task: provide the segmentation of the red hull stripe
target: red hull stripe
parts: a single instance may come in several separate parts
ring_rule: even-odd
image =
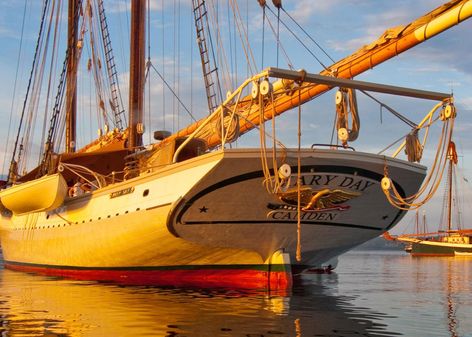
[[[193,266],[182,269],[176,267],[164,269],[160,268],[140,268],[136,267],[128,268],[80,268],[61,266],[50,266],[27,264],[5,261],[4,264],[6,268],[13,270],[74,279],[113,282],[128,285],[146,285],[188,287],[222,287],[248,289],[289,289],[292,285],[292,275],[288,266],[279,265],[271,267],[272,271],[268,271],[266,265],[261,266],[251,265],[252,269],[247,268],[247,266]]]

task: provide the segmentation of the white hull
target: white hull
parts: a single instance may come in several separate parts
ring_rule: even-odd
[[[294,270],[316,267],[391,228],[402,218],[405,212],[393,208],[385,198],[380,186],[386,161],[390,177],[407,196],[416,192],[424,176],[424,167],[375,155],[333,150],[314,151],[308,150],[302,152],[302,168],[304,184],[314,189],[329,188],[356,192],[358,196],[335,209],[315,210],[302,213],[301,240],[302,262],[294,260],[297,243],[297,211],[266,191],[262,184],[263,178],[258,150],[245,149],[214,152],[115,184],[82,196],[66,199],[62,207],[52,211],[2,218],[1,232],[3,253],[7,264],[62,269],[73,268],[81,270],[106,268],[110,269],[129,268],[136,270],[150,268],[193,268],[213,266],[252,266],[269,265],[274,252],[287,253]],[[296,152],[289,152],[286,161],[296,173]]]

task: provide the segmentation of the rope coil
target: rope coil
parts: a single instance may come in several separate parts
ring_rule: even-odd
[[[423,152],[423,147],[420,142],[418,138],[418,129],[415,129],[415,130],[408,134],[405,139],[405,154],[407,155],[409,163],[410,162],[420,162]]]

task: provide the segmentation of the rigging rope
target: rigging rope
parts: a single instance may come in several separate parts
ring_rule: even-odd
[[[108,93],[110,94],[109,102],[114,115],[114,124],[121,132],[127,123],[119,82],[118,74],[116,70],[115,60],[108,25],[107,17],[105,12],[105,8],[103,4],[103,0],[97,0],[95,8],[98,13],[95,17],[99,24],[101,36],[103,44],[101,46],[101,51],[106,63],[106,68],[108,76],[106,76]],[[150,38],[150,30],[148,27],[148,35]],[[147,41],[151,41],[149,37]]]
[[[56,17],[56,21],[53,41],[53,53],[51,59],[50,66],[50,70],[47,91],[46,97],[47,97],[46,101],[46,105],[44,109],[44,115],[42,129],[41,140],[40,144],[44,144],[46,135],[48,117],[49,105],[50,97],[53,84],[53,78],[55,78],[55,70],[54,66],[57,61],[57,56],[58,54],[57,49],[58,40],[60,35],[59,32],[60,28],[59,24],[61,15],[57,14]],[[44,149],[45,148],[41,147],[37,165],[41,164],[40,163],[40,159],[43,153]],[[58,3],[58,8],[57,13],[61,13],[61,0]]]
[[[181,21],[180,23],[181,15],[181,3],[179,0],[177,3],[177,33],[176,31],[177,37],[176,41],[177,43],[177,48],[176,52],[177,58],[177,72],[176,87],[177,97],[180,97],[180,84],[181,70],[180,65],[181,57],[180,53],[181,31]],[[180,128],[180,106],[178,103],[176,106],[177,130],[181,129]]]
[[[275,96],[267,78],[259,82],[253,83],[254,86],[252,91],[254,100],[257,99],[259,110],[259,120],[261,164],[264,177],[263,183],[268,193],[276,195],[280,198],[282,194],[288,187],[290,183],[290,168],[286,163],[279,168],[278,164],[277,151],[276,145],[280,145],[284,151],[280,162],[285,162],[285,147],[277,141],[275,136],[276,130],[275,119],[274,117],[276,113],[274,106]],[[302,181],[301,172],[301,107],[299,104],[298,111],[298,141],[297,164],[298,169],[296,190],[297,192],[297,240],[296,257],[297,261],[301,261],[301,185]],[[272,171],[270,168],[266,141],[265,118],[265,108],[266,106],[265,97],[269,96],[272,109],[272,136],[273,140],[272,147]]]
[[[46,65],[46,57],[48,53],[52,23],[54,15],[54,10],[56,1],[53,1],[47,27],[46,37],[42,37],[39,55],[40,55],[41,61],[38,68],[35,69],[33,81],[31,99],[28,106],[27,121],[25,124],[25,129],[22,138],[22,154],[18,158],[18,167],[20,174],[26,173],[26,169],[32,145],[32,140],[34,136],[35,127],[34,126],[37,119],[37,112],[39,105],[40,96]]]
[[[46,174],[48,169],[47,164],[54,150],[54,144],[58,144],[57,139],[57,129],[58,119],[61,111],[63,107],[63,95],[66,83],[67,64],[71,53],[71,47],[69,46],[66,51],[66,56],[63,63],[62,71],[60,77],[52,116],[50,121],[50,125],[47,139],[45,144],[46,148],[44,152],[42,161],[41,162],[41,168],[38,172],[38,175]],[[79,10],[82,6],[82,0],[77,0],[75,13],[79,14]],[[74,34],[75,26],[71,33]],[[77,46],[72,46],[75,48]]]
[[[165,7],[164,0],[162,0],[161,3],[161,9],[162,7],[161,15],[161,19],[162,39],[161,46],[162,54],[161,56],[163,61],[162,62],[162,75],[161,80],[162,78],[163,83],[165,83],[164,79],[166,75],[165,72],[165,61],[164,63],[165,57],[165,40],[166,42],[165,36],[166,36],[165,32],[165,28],[166,24],[165,19],[167,16],[163,13],[165,13]],[[162,111],[163,129],[166,130],[166,102],[165,87],[163,84],[162,89]]]
[[[217,92],[220,103],[224,101],[223,94],[220,82],[220,70],[222,73],[224,90],[228,91],[232,91],[233,87],[231,82],[231,78],[230,67],[228,66],[226,52],[221,34],[218,12],[218,5],[216,9],[214,1],[211,1],[211,4],[209,13],[209,17],[212,22],[212,27],[215,27],[216,31],[217,56],[215,59],[215,51],[213,47],[213,43],[212,38],[210,27],[207,25],[208,36],[210,41],[210,46],[215,65],[216,72],[214,71],[216,78]]]
[[[320,44],[316,42],[316,41],[291,15],[282,7],[281,8],[288,17],[299,27],[302,31],[327,57],[334,63],[336,62],[321,46]]]
[[[281,162],[285,161],[285,146],[277,140],[275,133],[275,122],[272,123],[272,133],[271,137],[273,141],[272,156],[272,173],[268,160],[266,139],[267,133],[265,129],[265,108],[264,95],[259,92],[259,109],[260,115],[259,117],[262,122],[259,124],[261,151],[261,160],[264,177],[263,183],[269,194],[277,194],[283,190],[282,186],[284,182],[280,177],[276,153],[277,149],[276,146],[279,145],[283,151],[283,155],[280,157]],[[269,92],[272,108],[272,113],[275,114],[273,92]],[[288,185],[289,180],[285,181]]]
[[[177,91],[176,90],[175,86],[176,84],[176,63],[175,59],[176,55],[176,38],[177,40],[176,33],[176,3],[174,0],[173,5],[173,53],[172,72],[173,92]],[[176,94],[172,99],[172,132],[175,132],[175,116],[176,98]]]
[[[273,1],[274,6],[277,8],[277,32],[276,36],[277,42],[277,49],[276,62],[276,66],[279,67],[279,56],[280,38],[280,10],[282,6],[281,4],[281,0],[279,1]]]
[[[301,187],[302,183],[301,168],[301,108],[302,104],[298,104],[298,141],[297,164],[297,238],[296,259],[299,263],[302,259],[301,252]],[[299,89],[298,93],[299,97],[299,102],[301,99],[301,94]]]
[[[189,39],[190,43],[189,42],[190,56],[190,110],[194,111],[193,110],[194,108],[193,99],[194,87],[193,83],[194,73],[194,64],[193,66],[194,60],[194,54],[193,41],[195,41],[195,37],[194,34],[196,34],[194,29],[192,25],[189,25],[190,29]],[[190,17],[193,17],[193,8],[191,8]]]
[[[103,78],[101,70],[102,66],[100,58],[97,51],[96,42],[96,35],[98,30],[95,26],[93,19],[93,16],[91,12],[91,6],[87,6],[89,10],[88,9],[87,14],[89,21],[89,28],[90,42],[92,58],[92,72],[95,80],[96,92],[99,109],[101,112],[104,123],[105,128],[109,131],[109,119],[111,119],[107,111],[105,104],[103,85]],[[119,126],[116,123],[115,126]]]
[[[417,124],[413,122],[395,110],[384,103],[383,103],[367,92],[363,90],[360,90],[363,94],[367,96],[379,104],[381,108],[385,108],[395,116],[402,121],[408,125],[413,128],[417,128]]]
[[[29,1],[25,0],[24,5],[23,11],[23,15],[21,27],[20,40],[19,48],[17,56],[17,63],[16,67],[14,84],[10,109],[10,114],[9,118],[7,135],[4,154],[2,170],[2,173],[5,172],[5,165],[7,161],[7,155],[9,146],[11,127],[12,123],[13,115],[14,104],[16,100],[16,90],[18,78],[20,61],[21,57],[22,48],[24,35],[24,29],[26,16],[27,2]]]
[[[261,54],[261,69],[264,69],[264,55],[265,37],[265,22],[266,14],[265,12],[266,4],[265,0],[259,0],[259,2],[263,10],[263,14],[262,31],[262,35]]]
[[[387,165],[385,163],[384,172],[384,177],[381,182],[382,189],[388,200],[394,207],[403,210],[407,210],[416,209],[420,207],[430,200],[437,190],[440,184],[447,162],[447,156],[449,145],[451,141],[455,117],[455,110],[450,101],[448,105],[440,112],[440,118],[444,121],[441,133],[432,167],[419,190],[411,196],[401,196],[395,185],[389,177]],[[421,196],[422,199],[418,201]],[[435,108],[432,112],[437,109]],[[431,113],[429,118],[431,118]]]
[[[161,79],[165,85],[171,92],[177,100],[182,106],[193,120],[196,122],[196,120],[195,118],[190,111],[186,106],[180,99],[173,89],[172,88],[167,82],[161,74],[153,64],[151,62],[150,66],[156,73]]]
[[[18,149],[18,145],[24,117],[29,94],[35,69],[39,51],[43,28],[47,10],[49,4],[49,0],[44,0],[43,4],[42,15],[39,32],[36,44],[35,53],[33,59],[32,67],[27,87],[26,94],[24,101],[17,134],[9,170],[8,179],[9,184],[13,183],[16,179],[17,162],[15,161],[16,153]]]
[[[326,71],[329,71],[329,68],[323,63],[299,37],[285,24],[283,20],[279,20],[282,24],[292,35],[314,58]],[[275,16],[277,16],[276,15],[271,8],[267,6],[267,7],[271,13]],[[286,13],[287,13],[285,10],[283,11]]]
[[[240,36],[241,43],[245,54],[248,67],[248,70],[252,76],[255,74],[257,68],[254,56],[249,42],[248,35],[248,29],[244,27],[242,18],[239,9],[237,0],[230,0],[232,5],[233,11],[236,15],[237,19],[237,24],[238,32]],[[246,26],[248,28],[248,21]],[[246,19],[248,20],[248,15]],[[248,77],[250,76],[245,76]]]
[[[271,30],[276,38],[277,44],[277,65],[278,63],[278,56],[279,48],[282,50],[284,57],[289,68],[290,69],[294,70],[293,64],[288,55],[288,54],[285,49],[281,43],[279,39],[279,33],[278,31],[276,32],[272,24],[267,16],[268,15],[264,15],[267,17],[267,21]],[[278,17],[278,23],[280,19]]]
[[[235,66],[233,62],[233,49],[237,48],[233,47],[233,36],[231,28],[232,24],[231,19],[231,13],[230,9],[229,0],[228,0],[226,8],[227,8],[227,22],[229,39],[229,45],[230,53],[229,51],[230,57],[230,70],[232,74],[236,73],[235,72]],[[231,88],[236,88],[237,86],[237,81],[234,80],[234,76],[233,76],[233,80],[231,82]],[[234,61],[236,61],[236,58],[234,58]]]
[[[147,46],[148,44],[147,52],[148,54],[146,66],[146,71],[145,78],[147,78],[148,88],[148,124],[147,124],[152,131],[151,108],[151,78],[146,76],[149,74],[149,66],[151,63],[151,40],[150,17],[150,0],[148,0],[147,3]],[[152,140],[151,136],[152,132],[148,132],[148,139],[149,145],[152,141]]]

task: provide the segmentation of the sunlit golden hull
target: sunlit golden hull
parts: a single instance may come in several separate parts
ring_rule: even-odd
[[[378,235],[395,225],[405,213],[392,207],[385,199],[380,184],[385,163],[389,165],[390,177],[406,195],[416,192],[424,176],[424,167],[397,160],[387,160],[382,156],[334,150],[317,151],[307,150],[302,152],[302,175],[305,186],[315,191],[319,189],[346,190],[353,197],[337,207],[304,211],[301,215],[301,261],[295,261],[297,246],[297,208],[283,201],[276,195],[268,193],[264,187],[259,150],[225,150],[208,154],[76,197],[67,199],[57,210],[2,218],[2,245],[6,266],[13,269],[86,279],[112,280],[128,283],[148,283],[168,285],[200,284],[246,287],[290,287],[292,273],[321,266],[332,258]],[[296,172],[296,153],[288,150],[285,162]],[[297,180],[293,173],[292,182]]]

